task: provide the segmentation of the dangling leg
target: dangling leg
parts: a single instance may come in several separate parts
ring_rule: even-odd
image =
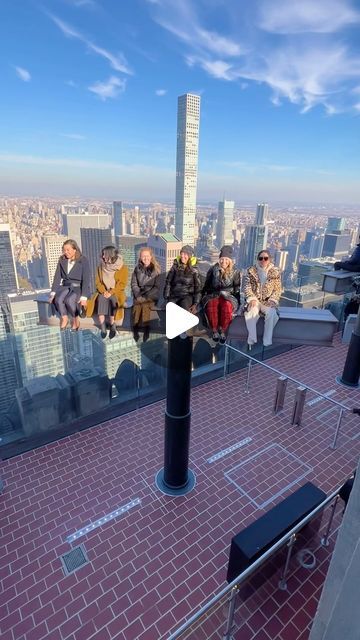
[[[54,304],[57,310],[61,317],[60,322],[60,329],[62,330],[66,329],[68,322],[68,311],[65,303],[65,299],[69,292],[68,288],[64,287],[64,288],[59,289],[56,293],[54,300]]]
[[[245,320],[248,332],[248,339],[247,341],[250,346],[257,342],[257,338],[256,325],[259,318],[260,306],[258,302],[248,310],[244,314]]]
[[[273,307],[266,307],[262,306],[261,310],[265,315],[264,327],[263,342],[264,346],[270,346],[272,343],[273,330],[278,321],[279,318],[275,308]]]
[[[220,296],[219,303],[219,325],[220,339],[220,343],[224,344],[226,341],[226,332],[232,320],[233,311],[233,307],[230,301]]]
[[[220,335],[218,331],[219,325],[219,298],[210,298],[206,304],[205,309],[205,313],[209,326],[212,331],[212,337],[215,342],[219,342]]]
[[[110,326],[109,337],[110,339],[115,338],[116,334],[115,313],[118,305],[117,304],[117,300],[115,296],[111,296],[108,300],[109,306],[109,318]]]

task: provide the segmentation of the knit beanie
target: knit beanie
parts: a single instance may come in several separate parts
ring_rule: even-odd
[[[231,259],[232,259],[233,255],[232,248],[230,245],[226,245],[221,248],[219,258],[225,257]]]
[[[183,252],[189,255],[189,257],[192,257],[194,254],[194,250],[190,245],[186,245],[181,248],[180,253]]]

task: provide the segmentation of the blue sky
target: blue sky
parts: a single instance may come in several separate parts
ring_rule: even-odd
[[[199,201],[218,201],[224,194],[238,203],[253,201],[318,202],[357,203],[360,198],[360,5],[353,0],[3,0],[0,7],[0,39],[2,88],[0,130],[0,192],[4,194],[69,195],[136,200],[174,200],[175,185],[176,125],[177,96],[189,92],[201,94],[201,115],[198,196]]]

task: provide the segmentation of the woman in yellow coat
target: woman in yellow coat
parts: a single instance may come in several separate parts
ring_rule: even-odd
[[[101,336],[104,339],[107,335],[106,316],[109,320],[110,327],[109,336],[110,340],[116,336],[116,322],[122,321],[124,316],[124,305],[126,298],[125,289],[128,278],[128,268],[123,264],[123,260],[118,251],[114,246],[110,245],[103,248],[101,256],[101,262],[97,269],[95,281],[96,292],[88,302],[87,309],[87,316],[92,317],[94,313],[98,315],[100,324]]]

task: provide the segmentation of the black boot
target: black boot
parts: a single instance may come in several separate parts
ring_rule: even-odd
[[[139,335],[138,325],[134,325],[133,330],[133,338],[135,342],[138,342],[140,336]]]
[[[110,339],[113,339],[117,334],[116,330],[116,326],[114,322],[110,327],[109,336]]]
[[[100,324],[101,338],[104,339],[107,337],[107,332],[106,323],[104,322]]]
[[[147,325],[144,329],[143,336],[143,342],[146,342],[149,338],[150,333],[150,329]]]

